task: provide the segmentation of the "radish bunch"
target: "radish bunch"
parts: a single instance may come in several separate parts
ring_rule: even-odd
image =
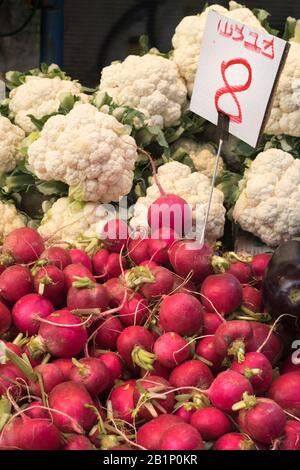
[[[0,275],[0,408],[7,410],[7,419],[0,422],[0,449],[47,450],[143,449],[148,450],[259,450],[265,448],[299,450],[300,384],[300,368],[293,363],[292,351],[284,350],[281,329],[273,325],[264,308],[260,286],[270,256],[260,256],[250,260],[224,254],[225,264],[217,269],[213,247],[190,240],[180,240],[175,230],[175,219],[168,228],[162,223],[164,207],[174,201],[183,207],[184,203],[172,195],[163,194],[157,202],[158,206],[149,210],[149,225],[159,222],[155,233],[132,238],[127,224],[119,220],[107,222],[103,246],[91,255],[76,247],[46,246],[39,234],[30,228],[16,229],[4,240],[2,251],[3,269]],[[274,367],[283,372],[274,379]],[[188,216],[182,213],[181,222]]]

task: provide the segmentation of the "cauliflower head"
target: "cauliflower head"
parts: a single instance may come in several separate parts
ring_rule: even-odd
[[[267,134],[274,134],[276,135],[285,134],[297,137],[300,137],[300,44],[295,42],[290,42],[290,48],[276,91],[270,116],[264,132]]]
[[[22,140],[24,139],[25,135],[24,131],[19,127],[11,123],[9,119],[5,117],[0,115],[0,173],[5,173],[13,170],[16,166],[17,162],[20,157],[19,148]]]
[[[220,14],[241,22],[249,26],[260,30],[264,30],[259,21],[251,11],[247,8],[238,8],[231,11],[217,4],[214,4],[205,9],[203,13],[199,15],[189,16],[183,18],[176,28],[175,33],[172,39],[172,43],[174,48],[174,54],[173,59],[179,68],[180,74],[186,81],[189,95],[190,97],[193,90],[193,86],[197,69],[202,40],[204,32],[208,11],[213,10]]]
[[[143,56],[138,56],[130,55],[121,63],[113,63],[103,69],[99,89],[108,93],[113,99],[116,104],[129,106],[143,112],[148,123],[152,125],[156,125],[162,128],[170,127],[178,121],[186,104],[187,90],[183,80],[180,76],[176,65],[173,61],[154,54],[147,54]]]
[[[31,144],[28,149],[28,161],[32,172],[42,180],[55,180],[64,182],[70,186],[70,194],[77,200],[97,202],[105,202],[118,201],[120,197],[128,194],[132,186],[134,165],[137,158],[137,147],[134,139],[126,133],[126,128],[115,117],[100,112],[93,105],[76,103],[73,109],[66,115],[57,115],[50,118],[44,126],[38,139]]]
[[[116,217],[114,208],[109,205],[91,202],[86,203],[72,200],[66,196],[57,200],[45,214],[38,229],[41,236],[48,240],[49,244],[65,242],[77,246],[82,246],[85,240],[96,238],[101,234],[103,227],[108,220]]]
[[[27,76],[25,83],[13,89],[10,94],[9,108],[15,122],[27,133],[37,130],[28,115],[33,115],[35,118],[40,119],[47,115],[57,112],[61,104],[60,100],[67,92],[79,97],[81,101],[86,102],[90,101],[88,95],[81,93],[81,85],[74,81],[66,80],[62,80],[58,77],[52,78],[48,78],[37,76]]]
[[[0,218],[2,221],[0,228],[0,242],[2,243],[4,238],[12,231],[18,228],[25,227],[26,223],[26,219],[18,212],[14,204],[0,201]]]
[[[208,143],[199,143],[191,139],[185,138],[181,138],[173,144],[172,149],[175,151],[181,149],[189,155],[192,160],[197,171],[204,174],[206,176],[211,179],[213,175],[216,159],[216,153],[215,149],[213,145]],[[217,177],[220,177],[224,169],[223,161],[220,157],[218,168]]]
[[[235,205],[233,212],[233,218],[245,230],[252,233],[257,236],[265,243],[270,246],[276,246],[285,241],[300,233],[300,160],[294,159],[292,155],[281,150],[272,148],[259,154],[245,173],[244,178],[239,182],[240,195]]]
[[[192,210],[194,235],[199,236],[201,235],[209,198],[211,184],[209,179],[203,174],[199,172],[192,173],[188,166],[179,162],[173,161],[160,166],[157,173],[158,179],[166,193],[175,194],[183,198],[190,206]],[[214,242],[223,235],[226,211],[223,205],[224,196],[222,192],[215,188],[214,190],[211,208],[206,229],[206,240],[210,242]],[[147,216],[149,207],[160,195],[158,188],[155,183],[147,188],[147,193],[145,197],[140,197],[134,207],[134,214],[130,222],[131,227],[135,230],[144,230],[148,228]]]

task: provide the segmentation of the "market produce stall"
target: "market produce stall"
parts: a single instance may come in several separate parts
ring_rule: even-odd
[[[227,132],[226,141],[220,146],[215,126],[189,110],[206,22],[210,10],[269,35],[279,34],[269,25],[267,11],[250,9],[231,1],[227,8],[213,4],[198,15],[183,18],[173,35],[173,49],[167,54],[147,47],[147,37],[141,37],[141,53],[103,68],[97,89],[87,88],[53,64],[22,72],[6,72],[7,97],[0,103],[0,242],[0,449],[7,450],[300,450],[300,361],[298,347],[300,304],[300,211],[299,207],[300,185],[300,22],[287,17],[283,39],[288,43],[272,101],[261,139],[255,149]],[[221,149],[218,167],[215,160]]]

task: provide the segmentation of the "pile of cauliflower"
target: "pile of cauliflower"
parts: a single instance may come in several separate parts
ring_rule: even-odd
[[[251,10],[231,1],[228,9],[217,4],[209,6],[200,14],[183,18],[176,28],[172,41],[173,51],[168,56],[152,50],[142,56],[131,55],[121,62],[114,62],[101,71],[98,87],[92,95],[78,82],[68,77],[55,64],[23,74],[9,71],[7,78],[13,85],[8,97],[0,106],[0,110],[7,109],[6,116],[0,114],[0,212],[2,223],[0,230],[1,239],[14,228],[23,227],[29,219],[13,205],[18,198],[7,193],[5,183],[7,177],[15,182],[23,172],[41,185],[58,182],[67,188],[68,196],[49,199],[43,206],[45,213],[38,230],[49,243],[64,242],[79,246],[101,237],[101,230],[106,221],[115,216],[115,207],[124,196],[135,194],[135,185],[141,177],[140,163],[145,160],[145,152],[152,141],[149,136],[156,135],[162,149],[159,155],[152,155],[159,160],[158,178],[165,192],[175,194],[185,199],[192,209],[194,236],[201,233],[211,191],[211,181],[216,162],[216,146],[202,137],[199,141],[199,129],[193,129],[189,134],[183,124],[188,112],[208,11],[212,10],[262,31],[267,30]],[[300,193],[300,161],[286,148],[284,152],[269,145],[268,149],[258,154],[240,178],[239,188],[232,186],[232,193],[239,194],[230,215],[240,228],[255,235],[270,246],[276,246],[283,241],[300,234],[300,211],[298,204]],[[265,130],[268,135],[300,137],[300,45],[295,37],[290,40],[290,50],[276,90],[271,112]],[[226,211],[223,192],[215,187],[205,235],[207,241],[213,243],[224,235]],[[145,195],[135,199],[130,225],[135,230],[148,228],[147,217],[148,208],[159,195],[159,190],[151,177]],[[220,156],[216,184],[228,176],[228,162]],[[179,155],[189,156],[188,160],[180,160]]]

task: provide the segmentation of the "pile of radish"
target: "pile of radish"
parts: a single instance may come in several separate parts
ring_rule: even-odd
[[[31,228],[17,229],[7,236],[2,245],[0,276],[0,450],[126,450],[300,450],[300,367],[292,358],[291,344],[297,337],[297,330],[287,330],[278,316],[273,318],[266,309],[261,291],[263,278],[271,256],[266,254],[243,260],[230,254],[222,254],[228,261],[228,268],[219,269],[213,247],[177,238],[173,228],[159,227],[155,237],[132,239],[127,231],[127,239],[110,238],[91,256],[79,249],[45,245],[40,235]],[[113,221],[116,226],[126,223]]]

